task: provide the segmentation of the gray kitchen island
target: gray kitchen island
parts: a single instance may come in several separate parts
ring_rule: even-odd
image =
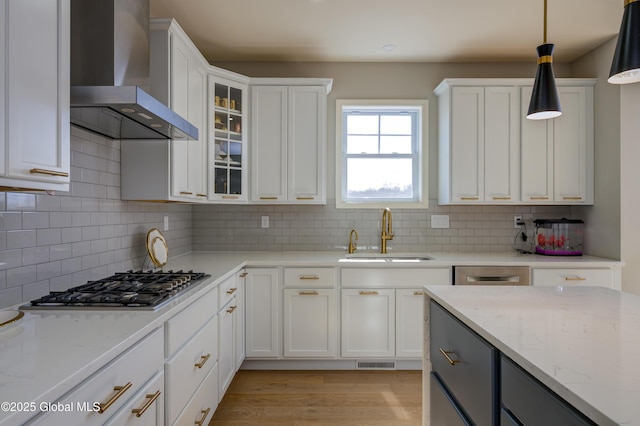
[[[423,377],[424,424],[463,424],[470,420],[477,424],[520,424],[554,424],[639,425],[640,418],[640,296],[598,287],[425,286],[425,343]],[[554,423],[544,423],[547,418],[555,419]]]

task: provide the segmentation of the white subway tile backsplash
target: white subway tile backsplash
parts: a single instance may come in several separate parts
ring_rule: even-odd
[[[12,287],[21,286],[30,283],[35,282],[37,278],[37,265],[29,265],[31,266],[26,266],[7,270],[7,288]]]
[[[22,230],[22,212],[2,212],[0,215],[0,230],[7,231],[18,230]]]
[[[35,210],[36,204],[36,198],[35,194],[15,193],[6,193],[6,211],[31,211]]]
[[[22,251],[22,265],[32,265],[44,262],[48,262],[50,259],[50,246],[43,246],[41,247],[36,247],[24,248]]]
[[[17,249],[28,247],[32,247],[36,246],[36,231],[32,229],[33,230],[27,230],[7,231],[6,236],[6,244],[8,250]]]

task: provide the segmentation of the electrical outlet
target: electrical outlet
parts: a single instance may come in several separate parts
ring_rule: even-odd
[[[261,227],[264,228],[269,228],[269,216],[262,216],[261,219]]]
[[[449,222],[449,215],[431,215],[431,228],[435,229],[442,228],[446,229],[450,227]]]
[[[519,222],[523,222],[523,220],[522,216],[518,215],[514,215],[513,220],[514,218],[514,227],[515,229],[519,229],[520,227]]]

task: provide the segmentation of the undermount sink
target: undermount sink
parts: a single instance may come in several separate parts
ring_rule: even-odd
[[[434,259],[428,255],[418,254],[412,254],[408,253],[404,254],[397,254],[389,253],[391,254],[371,253],[352,253],[354,254],[349,254],[344,258],[340,259],[340,262],[416,262],[432,260]]]

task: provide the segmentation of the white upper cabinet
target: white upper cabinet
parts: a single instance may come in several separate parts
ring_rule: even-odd
[[[553,120],[527,120],[525,116],[531,93],[532,79],[446,79],[434,91],[439,98],[439,204],[593,204],[593,85],[594,79],[557,79],[563,115]]]
[[[207,154],[206,115],[207,71],[208,64],[174,19],[151,19],[150,72],[150,92],[155,97],[199,129],[199,140],[121,140],[121,198],[127,200],[201,202],[207,201],[207,186],[206,163]]]
[[[441,131],[440,148],[441,161],[440,166],[440,202],[489,203],[509,203],[519,199],[519,143],[518,136],[519,122],[518,107],[519,93],[516,87],[483,87],[465,86],[447,88],[440,98],[440,126]]]
[[[278,204],[326,204],[326,98],[331,88],[332,80],[324,79],[253,79],[251,90],[252,125],[251,148],[251,202]]]
[[[523,120],[522,129],[522,198],[525,203],[593,204],[593,159],[594,145],[593,122],[593,86],[563,86],[559,85],[558,89],[562,111],[562,116],[551,120]],[[528,102],[531,94],[531,87],[523,87],[522,92],[522,102]]]
[[[210,201],[221,203],[246,203],[248,199],[248,167],[247,143],[248,125],[247,121],[248,99],[248,78],[220,69],[211,67],[208,79],[208,96],[209,137],[208,184]]]
[[[70,179],[69,92],[70,54],[69,23],[70,15],[69,0],[1,0],[0,5],[0,20],[2,27],[0,34],[0,83],[0,184],[3,190],[22,189],[68,191]]]

